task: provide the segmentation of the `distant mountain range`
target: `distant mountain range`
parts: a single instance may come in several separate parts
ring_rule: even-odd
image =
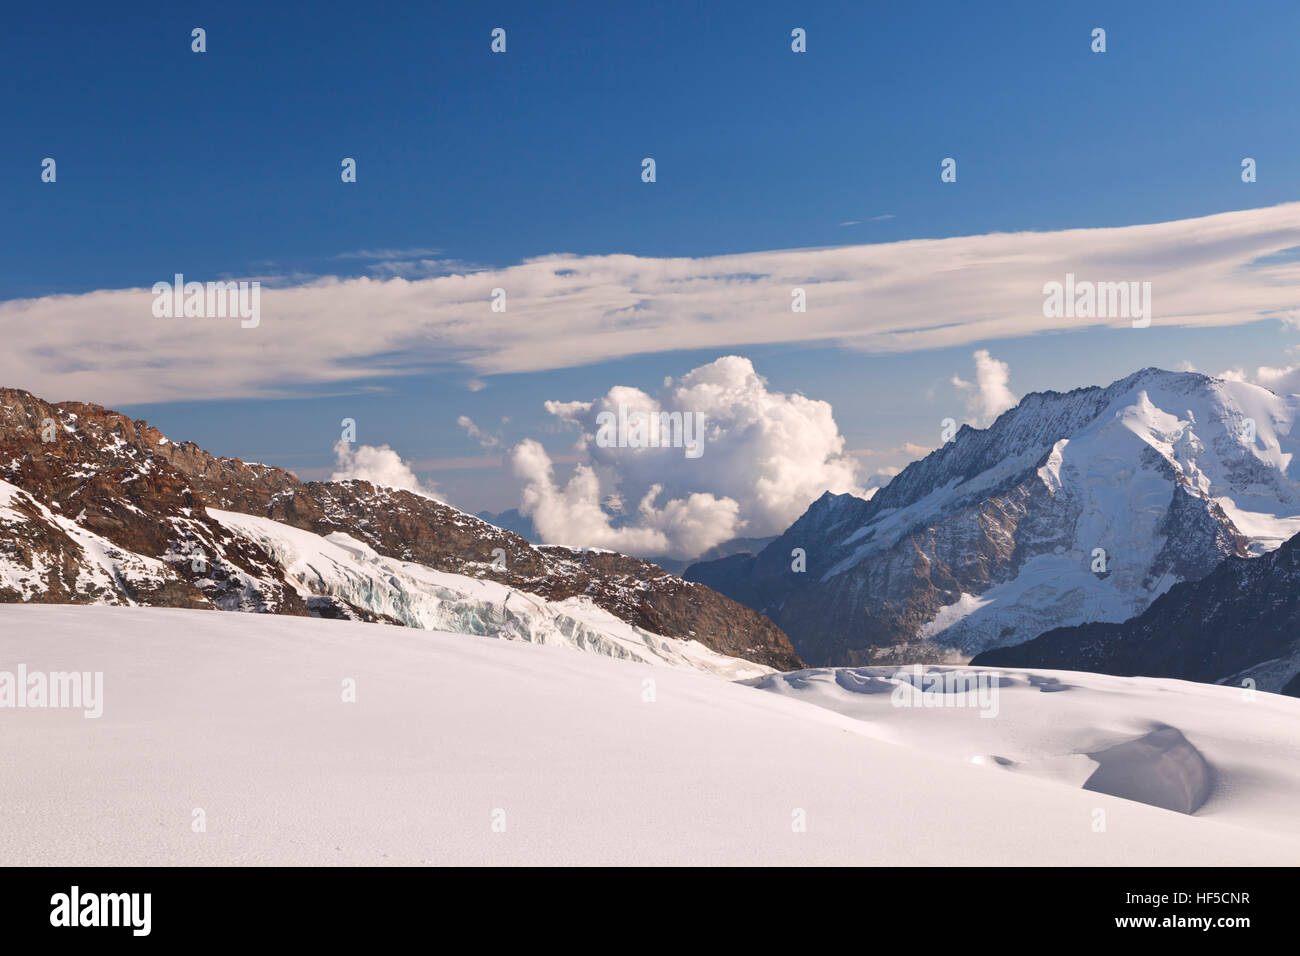
[[[778,538],[730,540],[687,568],[591,548],[538,545],[485,519],[531,532],[531,522],[515,510],[474,517],[425,496],[354,481],[305,483],[279,468],[212,456],[191,443],[173,443],[150,425],[90,404],[48,404],[20,390],[0,390],[0,602],[136,604],[350,618],[572,646],[612,656],[695,667],[734,677],[802,666],[953,662],[1068,669],[1230,683],[1252,679],[1260,690],[1300,693],[1300,456],[1300,436],[1292,437],[1300,397],[1192,373],[1145,369],[1107,387],[1030,394],[986,429],[963,428],[944,446],[906,469],[870,499],[826,493]]]
[[[869,500],[828,493],[758,555],[737,555],[692,565],[684,574],[765,613],[787,632],[801,657],[815,665],[963,661],[993,648],[1020,645],[1053,628],[1128,620],[1179,582],[1203,579],[1226,560],[1270,552],[1300,530],[1300,437],[1293,430],[1300,396],[1280,397],[1262,387],[1189,373],[1145,369],[1107,386],[1030,394],[986,429],[961,428],[945,446],[909,466]],[[1227,676],[1214,666],[1204,673]]]
[[[283,469],[212,456],[191,443],[175,443],[145,423],[91,404],[48,404],[23,391],[3,388],[0,392],[0,602],[146,605],[348,618],[568,645],[613,656],[694,666],[730,675],[801,666],[786,636],[770,620],[702,585],[685,581],[644,560],[595,549],[541,547],[429,497],[355,481],[304,483]]]

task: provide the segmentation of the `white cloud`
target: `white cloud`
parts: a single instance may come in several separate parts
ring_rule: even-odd
[[[457,424],[465,429],[470,438],[474,439],[482,448],[496,448],[502,444],[501,439],[497,436],[484,432],[467,415],[460,415],[457,419]]]
[[[968,382],[955,375],[951,379],[953,385],[964,394],[967,408],[976,418],[976,424],[982,427],[988,425],[1003,412],[1015,406],[1019,400],[1009,387],[1009,366],[1004,362],[993,358],[987,350],[981,349],[973,353],[976,370],[975,383]]]
[[[330,480],[339,481],[354,479],[364,480],[373,484],[407,490],[432,498],[442,500],[435,486],[421,482],[408,465],[404,463],[398,453],[386,445],[376,446],[362,445],[354,447],[343,438],[335,444],[336,468]]]
[[[1222,373],[1219,377],[1232,381],[1247,382],[1263,386],[1280,395],[1300,394],[1300,365],[1292,366],[1274,367],[1262,366],[1251,372],[1241,368],[1231,369]]]
[[[580,463],[566,485],[556,483],[551,459],[537,442],[527,441],[510,453],[516,475],[525,482],[521,511],[531,515],[542,538],[553,543],[580,542],[645,555],[692,557],[739,534],[759,536],[782,532],[824,491],[863,493],[855,459],[846,452],[829,403],[770,390],[747,358],[727,356],[693,370],[678,380],[668,380],[655,397],[637,388],[616,386],[594,401],[547,402],[547,411],[578,429]],[[602,412],[617,416],[621,405],[629,418],[638,413],[664,412],[703,416],[701,454],[689,458],[684,447],[659,448],[602,446],[597,440]],[[612,495],[618,500],[640,502],[634,513],[621,519],[600,504]]]
[[[1300,246],[1300,203],[1174,222],[1113,228],[1006,234],[693,258],[551,255],[507,267],[420,278],[324,278],[288,288],[262,288],[260,327],[242,330],[237,320],[154,318],[149,287],[0,302],[0,381],[55,399],[77,398],[110,403],[301,395],[306,388],[427,371],[454,360],[478,375],[571,367],[639,354],[691,349],[734,350],[750,345],[817,341],[876,353],[920,350],[1086,326],[1090,320],[1043,317],[1043,284],[1071,272],[1085,281],[1151,281],[1156,326],[1231,326],[1268,317],[1293,321],[1300,304],[1300,261],[1280,253]],[[805,288],[809,311],[792,316],[790,289]],[[491,312],[492,289],[507,289],[508,312]],[[1124,319],[1108,323],[1134,337],[1148,334]]]
[[[338,254],[331,258],[337,260],[361,259],[370,260],[392,260],[430,258],[441,255],[442,250],[421,247],[404,249],[383,249],[357,250]]]
[[[476,271],[482,267],[457,259],[412,259],[410,260],[385,260],[374,263],[367,267],[368,274],[382,280],[397,277],[410,280],[417,280],[435,276],[447,276],[455,274]]]
[[[589,464],[579,464],[565,486],[557,484],[551,460],[539,443],[528,438],[515,447],[509,455],[516,475],[525,483],[520,511],[531,518],[539,534],[549,543],[606,548],[646,556],[694,557],[716,544],[736,536],[738,524],[738,503],[705,493],[694,493],[655,507],[663,488],[654,484],[643,494],[633,523],[615,526],[613,512],[621,511],[621,500],[617,495],[604,496],[610,510],[602,508],[601,479]]]
[[[1289,366],[1280,368],[1260,367],[1256,372],[1255,379],[1256,383],[1268,388],[1276,393],[1281,395],[1300,394],[1300,366]]]

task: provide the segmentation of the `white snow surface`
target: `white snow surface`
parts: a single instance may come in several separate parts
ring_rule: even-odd
[[[627,623],[582,596],[553,602],[492,580],[472,578],[382,556],[365,543],[340,531],[324,537],[266,518],[208,508],[207,514],[230,530],[263,547],[275,560],[301,595],[329,595],[418,628],[566,646],[608,656],[645,663],[692,667],[734,680],[773,672],[770,667],[717,653],[698,641],[666,637]]]
[[[700,673],[532,644],[350,622],[154,608],[0,605],[0,670],[102,671],[103,716],[91,720],[74,710],[0,709],[0,858],[11,864],[1046,864],[1051,865],[1284,864],[1300,862],[1300,821],[1294,811],[1300,764],[1295,735],[1300,701],[1261,694],[1247,704],[1236,689],[1158,680],[1008,672],[994,720],[965,709],[893,709],[872,672],[825,670],[759,678],[766,690]],[[1211,792],[1191,815],[1082,788],[1090,752],[1108,752],[1110,790],[1136,779],[1164,792],[1195,778],[1190,748],[1204,756]],[[344,703],[341,687],[355,680],[356,702]],[[204,812],[204,832],[191,828],[196,808]]]
[[[774,675],[746,682],[786,698],[807,702],[859,721],[864,732],[880,740],[1000,774],[1051,781],[1068,788],[1087,788],[1180,810],[1196,819],[1231,824],[1264,835],[1300,839],[1300,821],[1295,812],[1300,785],[1300,738],[1296,733],[1300,700],[1262,692],[1169,679],[1133,678],[1065,671],[976,668],[932,665],[920,667],[823,668]],[[992,707],[980,708],[978,698],[953,688],[930,694],[921,706],[902,692],[938,676],[950,678],[981,674],[996,690]]]

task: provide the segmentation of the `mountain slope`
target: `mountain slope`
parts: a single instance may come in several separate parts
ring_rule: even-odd
[[[766,618],[700,585],[684,581],[647,562],[614,553],[529,545],[525,540],[430,498],[359,481],[304,483],[281,469],[212,456],[191,443],[174,443],[146,423],[82,402],[51,405],[19,390],[0,390],[0,491],[6,503],[0,515],[0,601],[144,604],[389,620],[386,596],[372,603],[304,589],[263,542],[212,518],[211,510],[253,515],[324,538],[342,533],[382,557],[473,580],[487,580],[556,604],[580,598],[625,625],[655,636],[699,644],[717,654],[780,669],[800,666],[784,634]]]
[[[985,649],[1021,643],[1052,627],[1095,621],[1120,621],[1142,611],[1173,583],[1204,577],[1225,558],[1266,552],[1300,530],[1300,441],[1291,434],[1300,396],[1280,397],[1258,386],[1147,368],[1107,387],[1030,394],[987,429],[962,428],[950,443],[907,468],[869,500],[826,494],[777,540],[758,554],[693,565],[685,575],[762,611],[784,628],[802,657],[816,663],[861,665],[876,662],[965,660]],[[806,572],[791,568],[795,548],[806,553]]]
[[[420,564],[388,558],[345,532],[333,532],[325,538],[269,519],[209,508],[208,515],[228,530],[268,553],[293,587],[310,604],[320,596],[369,611],[380,619],[420,629],[522,640],[531,643],[563,646],[641,663],[684,665],[732,679],[742,679],[771,671],[767,667],[717,653],[697,641],[663,637],[621,620],[581,595],[553,602],[489,579],[437,571]]]
[[[656,564],[675,574],[681,574],[693,563],[723,559],[739,554],[756,554],[773,541],[777,539],[775,535],[758,538],[749,538],[741,537],[732,539],[710,548],[693,561],[660,556],[650,559]]]
[[[1202,580],[1174,585],[1140,615],[1122,623],[1092,623],[1049,631],[1030,641],[1011,647],[989,650],[977,656],[972,663],[994,667],[1044,667],[1122,675],[1181,678],[1185,680],[1240,684],[1249,677],[1260,690],[1300,696],[1300,572],[1300,538],[1299,534],[1271,553],[1250,559],[1230,558]]]
[[[531,518],[523,516],[516,507],[497,513],[486,511],[477,512],[476,517],[490,524],[507,531],[513,532],[533,544],[541,543],[540,537],[537,533]]]

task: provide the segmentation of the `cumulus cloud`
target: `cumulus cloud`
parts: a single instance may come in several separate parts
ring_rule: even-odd
[[[614,524],[614,513],[621,511],[621,498],[616,495],[603,496],[609,510],[602,506],[601,479],[590,464],[579,464],[569,481],[562,486],[556,481],[552,463],[541,444],[527,438],[513,449],[510,456],[515,475],[525,483],[520,511],[531,518],[539,534],[546,542],[605,548],[645,556],[692,557],[737,535],[739,506],[736,501],[698,492],[655,506],[663,490],[660,484],[651,485],[640,500],[633,523]]]
[[[336,469],[330,479],[334,481],[354,479],[364,480],[376,485],[407,490],[432,498],[442,500],[435,486],[421,482],[410,468],[393,449],[386,445],[377,446],[361,445],[354,447],[347,440],[341,439],[335,445]]]
[[[617,386],[593,401],[556,401],[545,403],[550,414],[578,430],[577,448],[581,461],[563,486],[555,478],[552,460],[538,442],[526,441],[511,450],[511,464],[524,486],[521,511],[531,516],[541,537],[552,543],[580,542],[640,554],[690,558],[737,535],[760,536],[782,532],[824,491],[863,493],[856,460],[847,454],[829,403],[769,389],[748,358],[726,356],[689,372],[679,380],[668,379],[655,396],[635,387]],[[658,421],[660,447],[640,447],[631,439],[624,446],[601,438],[610,422],[666,413],[670,419]],[[622,502],[638,502],[632,512],[621,516]]]
[[[1044,317],[1042,288],[1071,272],[1084,281],[1151,281],[1156,325],[1207,326],[1239,324],[1271,317],[1292,322],[1300,306],[1300,261],[1283,253],[1300,246],[1300,204],[1293,203],[1174,222],[1111,228],[987,235],[695,258],[548,255],[507,267],[415,278],[320,278],[302,285],[262,289],[260,325],[246,330],[230,319],[155,319],[149,287],[0,302],[0,380],[51,397],[125,403],[216,398],[297,396],[312,388],[428,371],[453,360],[477,375],[573,367],[631,355],[690,349],[735,350],[749,345],[818,342],[873,352],[924,350],[1102,323],[1131,330],[1131,321]],[[808,312],[792,317],[790,289],[807,291]],[[491,312],[492,289],[507,289],[509,311]]]
[[[987,350],[981,349],[972,353],[975,364],[975,382],[968,382],[955,375],[951,379],[953,385],[964,395],[968,411],[975,416],[977,426],[987,426],[1003,412],[1015,406],[1019,400],[1009,387],[1009,365],[992,357]]]
[[[1287,366],[1278,368],[1268,367],[1261,367],[1256,370],[1255,377],[1255,382],[1281,395],[1300,394],[1300,366]]]
[[[1231,369],[1222,373],[1221,377],[1230,381],[1242,381],[1264,386],[1279,395],[1300,394],[1300,364],[1291,366],[1276,367],[1260,366],[1252,372],[1242,368]]]

